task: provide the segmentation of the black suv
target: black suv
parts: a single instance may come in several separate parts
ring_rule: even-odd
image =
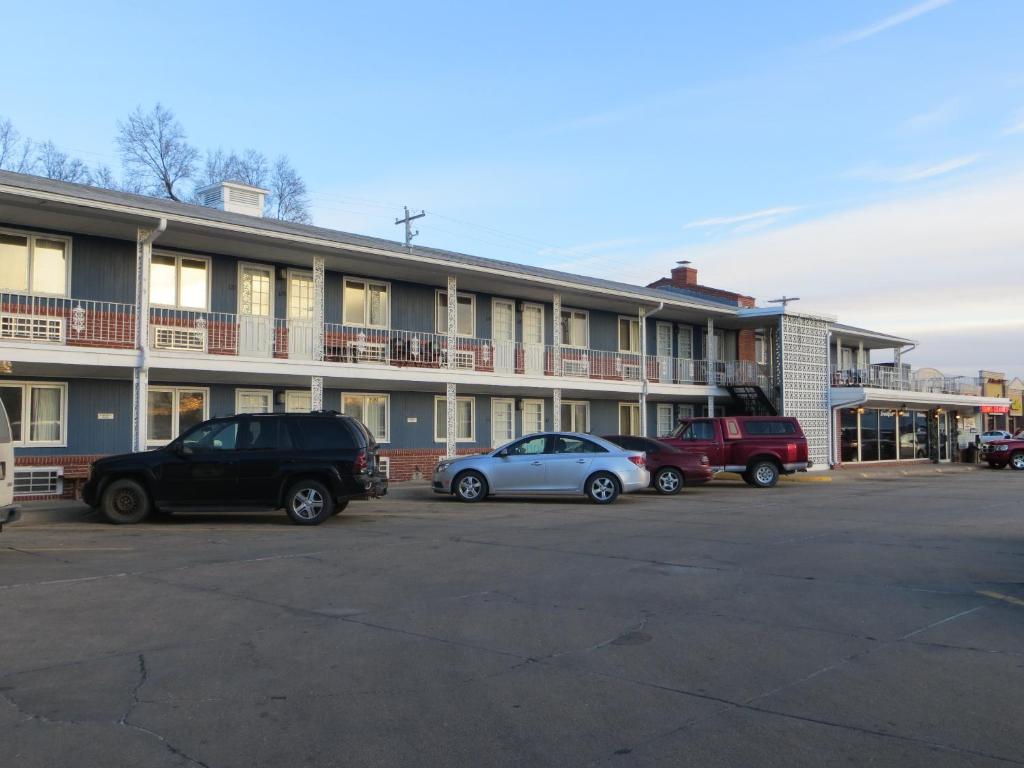
[[[293,522],[300,525],[316,525],[345,508],[349,499],[385,495],[388,481],[378,469],[376,440],[359,420],[329,411],[306,414],[251,414],[212,419],[199,424],[163,448],[146,452],[113,456],[94,461],[82,498],[114,523],[138,523],[155,510],[212,506],[284,508]]]

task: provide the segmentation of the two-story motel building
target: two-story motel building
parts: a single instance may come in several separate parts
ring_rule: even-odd
[[[207,207],[0,172],[0,395],[12,421],[16,446],[16,489],[23,498],[68,493],[98,455],[160,447],[203,418],[240,412],[335,410],[360,416],[380,441],[392,480],[429,475],[440,456],[479,451],[541,428],[660,435],[670,432],[679,416],[771,411],[798,416],[807,434],[816,468],[857,461],[949,459],[959,418],[1009,403],[975,394],[961,380],[920,380],[899,359],[911,341],[841,325],[832,317],[804,314],[789,307],[757,308],[752,298],[698,284],[696,270],[685,264],[650,286],[638,286],[262,218],[262,190],[229,183],[206,190]],[[893,364],[871,365],[871,352],[893,350]]]

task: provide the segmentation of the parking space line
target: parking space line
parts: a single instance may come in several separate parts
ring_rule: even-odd
[[[1005,594],[992,591],[979,591],[978,594],[984,596],[1011,604],[1020,607],[1024,607],[1024,600]]]

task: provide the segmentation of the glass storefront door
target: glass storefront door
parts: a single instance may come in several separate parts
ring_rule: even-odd
[[[950,428],[951,421],[950,414],[943,412],[937,414],[921,410],[905,410],[866,408],[853,408],[840,411],[839,427],[840,459],[843,463],[890,461],[906,461],[932,458],[934,445],[934,457],[941,461],[950,461],[953,434]]]

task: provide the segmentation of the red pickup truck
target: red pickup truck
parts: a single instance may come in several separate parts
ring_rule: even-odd
[[[750,486],[765,488],[775,486],[780,475],[808,469],[813,463],[809,460],[807,441],[796,418],[773,416],[732,416],[728,417],[682,419],[671,437],[660,438],[664,442],[690,452],[699,452],[708,456],[712,469],[716,472],[726,471],[739,473]]]
[[[1002,469],[1008,465],[1014,470],[1024,470],[1024,429],[1009,439],[997,440],[984,444],[982,456],[992,469]]]

